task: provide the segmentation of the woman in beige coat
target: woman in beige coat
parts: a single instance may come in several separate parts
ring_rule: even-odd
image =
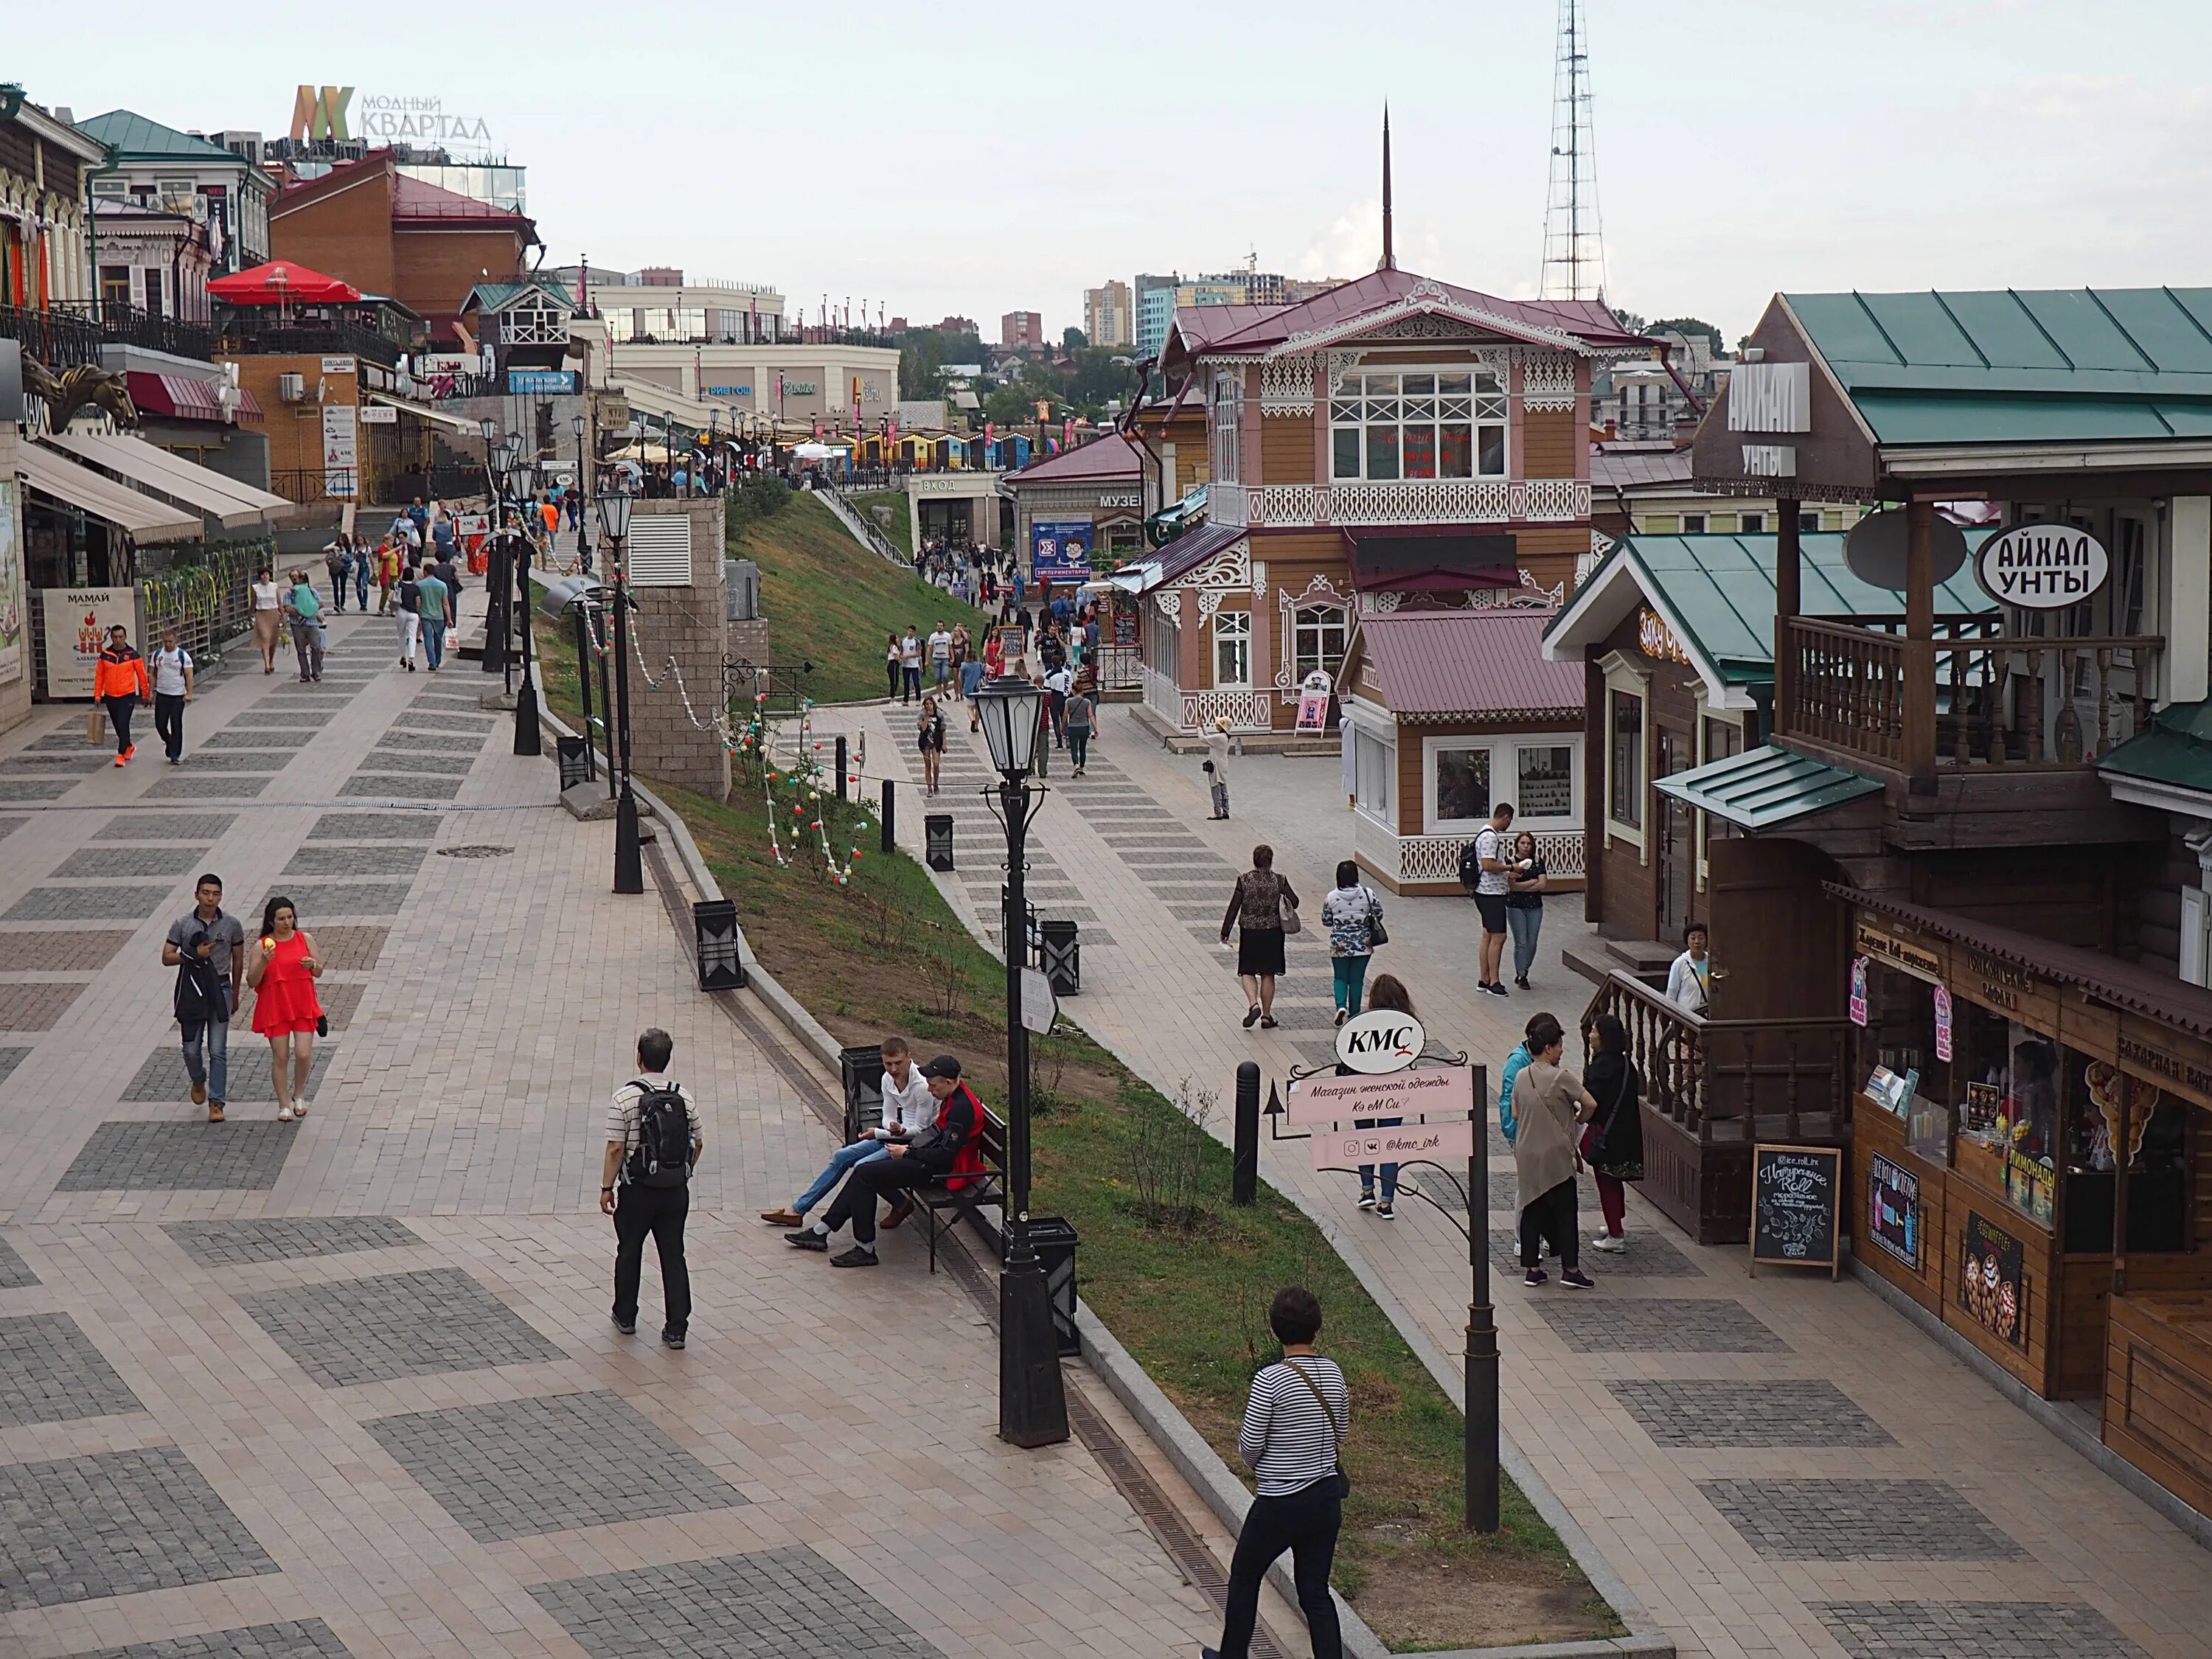
[[[1512,1098],[1517,1127],[1513,1145],[1520,1200],[1519,1237],[1525,1285],[1534,1287],[1547,1281],[1542,1261],[1546,1240],[1561,1258],[1563,1284],[1572,1288],[1592,1288],[1595,1282],[1580,1270],[1576,1177],[1583,1166],[1578,1148],[1579,1126],[1595,1115],[1597,1105],[1576,1073],[1563,1065],[1565,1032],[1559,1019],[1548,1013],[1539,1013],[1526,1026],[1526,1047],[1532,1059],[1515,1080]]]

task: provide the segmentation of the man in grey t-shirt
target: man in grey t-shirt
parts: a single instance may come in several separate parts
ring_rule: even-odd
[[[206,1104],[210,1123],[223,1122],[227,1089],[227,1048],[229,1017],[234,1006],[234,987],[244,972],[245,934],[240,921],[221,908],[223,884],[217,876],[207,872],[197,883],[195,908],[171,925],[162,949],[163,964],[179,969],[173,1006],[180,1026],[184,1057],[194,1104]]]
[[[1483,923],[1479,989],[1495,994],[1510,994],[1501,981],[1503,950],[1507,935],[1506,900],[1510,889],[1506,871],[1513,853],[1510,830],[1515,808],[1502,801],[1493,805],[1489,824],[1476,836],[1474,849],[1480,870],[1474,896]]]

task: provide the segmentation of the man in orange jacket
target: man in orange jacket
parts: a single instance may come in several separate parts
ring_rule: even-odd
[[[114,765],[120,768],[127,763],[135,751],[131,735],[131,724],[134,704],[152,702],[151,688],[143,658],[129,642],[127,628],[118,623],[110,628],[107,644],[101,649],[95,670],[94,697],[106,707],[115,732],[117,751]]]

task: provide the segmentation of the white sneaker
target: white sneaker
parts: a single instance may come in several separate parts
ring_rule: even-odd
[[[1627,1242],[1625,1237],[1617,1237],[1608,1235],[1600,1235],[1591,1240],[1591,1248],[1602,1253],[1610,1254],[1625,1254],[1627,1249]]]

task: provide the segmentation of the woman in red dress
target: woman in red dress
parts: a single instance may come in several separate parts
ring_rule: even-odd
[[[297,927],[295,907],[289,897],[276,896],[268,902],[257,950],[249,956],[246,983],[258,994],[251,1026],[270,1042],[272,1077],[278,1102],[278,1121],[288,1121],[307,1115],[307,1103],[300,1098],[307,1086],[313,1060],[313,1046],[324,1015],[313,984],[324,969],[311,935]]]

